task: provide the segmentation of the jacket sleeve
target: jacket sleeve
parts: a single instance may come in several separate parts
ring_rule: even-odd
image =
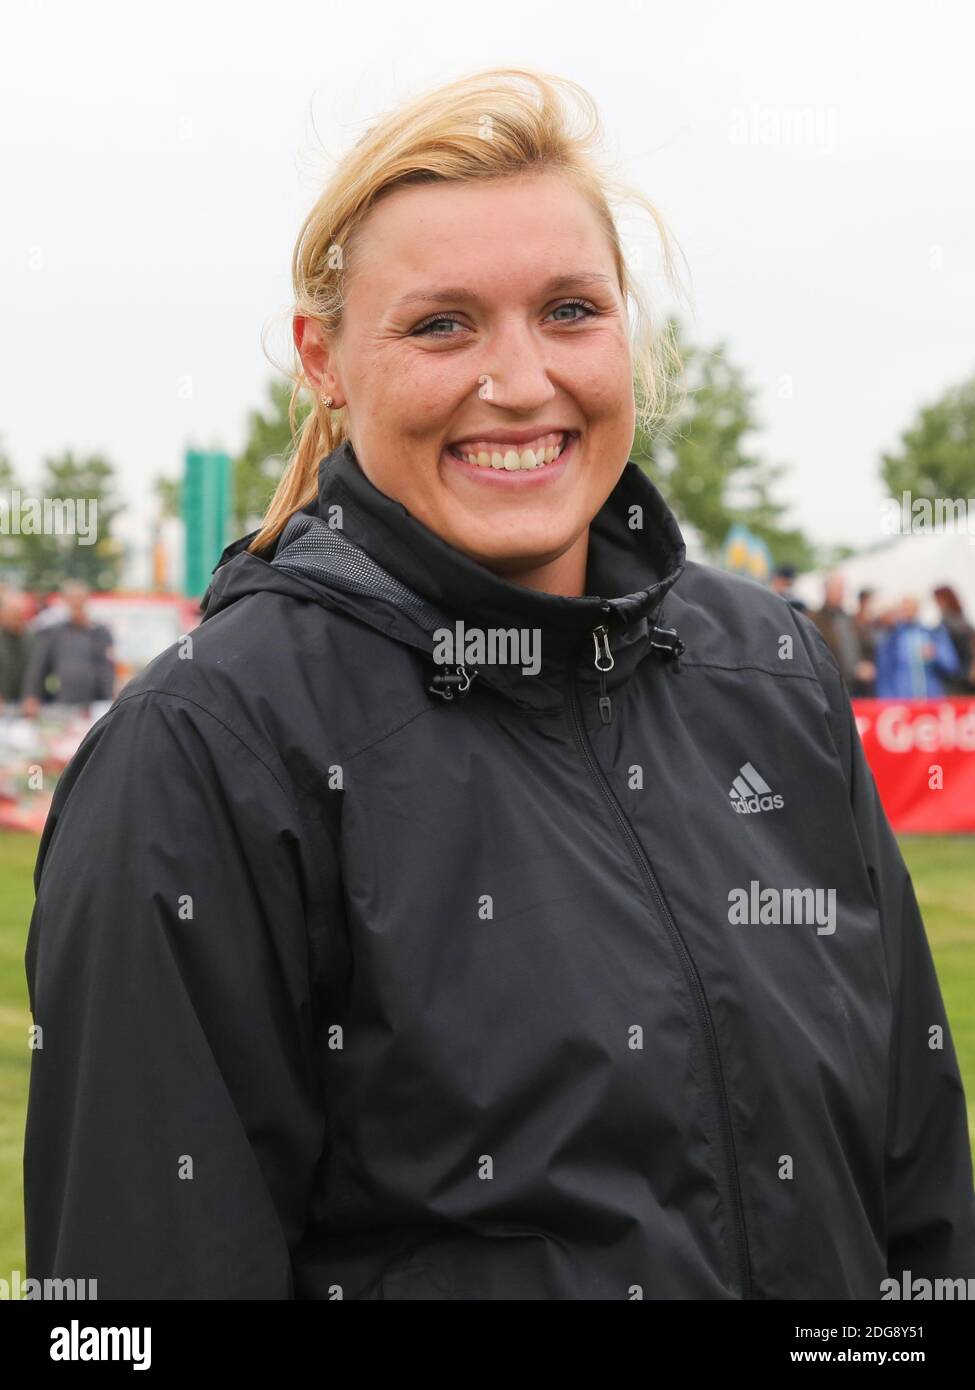
[[[98,1299],[285,1299],[295,1297],[291,1256],[303,1230],[326,1127],[315,1058],[314,969],[306,924],[311,904],[320,901],[299,815],[281,773],[209,712],[182,697],[151,691],[123,698],[91,729],[57,785],[35,868],[36,895],[25,959],[34,1032],[24,1153],[27,1277],[97,1280]]]
[[[885,1163],[888,1274],[899,1280],[904,1269],[916,1278],[975,1278],[975,1194],[965,1094],[960,1070],[926,933],[910,875],[888,822],[858,734],[851,704],[829,652],[820,646],[812,651],[830,704],[830,732],[844,765],[859,845],[878,908],[883,933],[893,1011],[890,1043]]]

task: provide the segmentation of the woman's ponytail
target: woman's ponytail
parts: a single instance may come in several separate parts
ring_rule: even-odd
[[[259,532],[247,548],[251,552],[259,552],[275,541],[291,516],[314,501],[318,492],[320,461],[337,447],[342,438],[342,431],[333,420],[333,413],[316,395],[314,406],[299,428],[295,429],[295,417],[301,385],[295,384],[288,413],[293,436],[296,440],[296,447],[268,506]]]

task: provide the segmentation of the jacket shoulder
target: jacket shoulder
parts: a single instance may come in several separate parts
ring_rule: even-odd
[[[776,675],[822,679],[821,662],[835,665],[827,644],[809,614],[797,609],[756,580],[697,562],[688,562],[664,609],[670,625],[676,625],[686,647],[685,663],[738,667],[758,666]]]
[[[783,681],[801,680],[814,692],[846,771],[850,771],[852,713],[848,691],[830,647],[810,614],[796,608],[758,582],[691,561],[673,593],[674,603],[665,605],[667,625],[676,627],[686,646],[681,665],[743,672],[758,671]]]
[[[312,789],[360,750],[380,740],[432,707],[423,682],[414,678],[403,684],[403,664],[418,659],[405,648],[340,610],[270,589],[242,595],[161,653],[128,683],[118,699],[132,698],[153,690],[165,698],[191,701],[222,722],[265,760],[278,757],[297,788]],[[414,699],[404,702],[403,688],[416,692]]]

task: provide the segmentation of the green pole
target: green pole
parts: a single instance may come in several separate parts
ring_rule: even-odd
[[[227,453],[187,450],[185,455],[182,506],[185,535],[185,593],[192,597],[200,597],[207,588],[214,566],[228,541],[233,507],[233,479],[232,460]]]

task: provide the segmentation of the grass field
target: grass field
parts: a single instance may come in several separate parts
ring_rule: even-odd
[[[32,835],[0,833],[0,1278],[9,1279],[12,1269],[24,1272],[22,1182],[23,1136],[29,1066],[28,1029],[30,1024],[23,956],[33,896],[32,874],[39,840]]]
[[[24,1271],[22,1190],[23,1134],[29,1064],[27,1035],[30,1022],[23,959],[27,926],[33,899],[32,875],[38,842],[32,835],[0,834],[0,1278],[9,1278],[13,1269]],[[975,1138],[975,842],[970,838],[905,837],[901,842],[924,915],[964,1079],[969,1106],[969,1133]]]

